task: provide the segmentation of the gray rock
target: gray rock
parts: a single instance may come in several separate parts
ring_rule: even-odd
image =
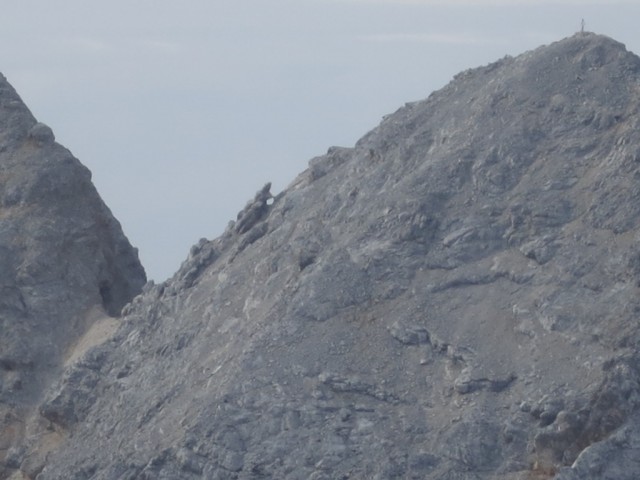
[[[267,183],[256,194],[253,200],[247,204],[245,208],[240,212],[238,214],[235,226],[235,231],[240,234],[247,233],[257,222],[263,218],[266,213],[268,208],[267,201],[273,197],[270,192],[271,183]]]
[[[55,141],[55,137],[51,128],[43,123],[37,122],[29,131],[29,138],[33,141],[40,146],[53,143]]]
[[[400,342],[406,345],[418,345],[430,342],[429,332],[426,328],[419,325],[407,325],[400,321],[396,321],[390,326],[389,331],[393,337],[397,339]]]
[[[79,338],[101,317],[116,315],[140,291],[145,281],[144,271],[138,260],[137,252],[126,239],[119,224],[102,201],[91,182],[91,174],[69,151],[57,144],[50,127],[37,122],[4,77],[0,76],[0,333],[0,473],[0,479],[12,474],[19,468],[32,479],[45,467],[47,449],[31,447],[52,434],[38,421],[31,421],[45,390],[56,383]],[[63,395],[43,409],[66,425],[80,418],[76,401]],[[93,383],[81,380],[85,390],[90,391],[99,379],[94,377]],[[68,373],[71,380],[76,374]]]
[[[579,34],[536,50],[463,73],[428,99],[402,106],[351,148],[333,148],[310,162],[310,166],[269,204],[269,188],[261,190],[220,239],[200,241],[176,275],[162,285],[150,285],[128,305],[113,337],[78,360],[46,392],[39,420],[65,436],[48,455],[37,480],[77,478],[132,478],[303,479],[545,479],[637,478],[639,471],[638,407],[640,402],[637,241],[640,237],[637,184],[640,144],[640,59],[609,38],[592,34]],[[7,291],[5,308],[19,315],[31,305],[23,292]],[[11,350],[22,355],[19,365],[36,364],[24,342],[14,341]],[[9,199],[13,209],[34,196],[33,189],[21,189]],[[43,272],[50,266],[41,258],[31,270]],[[36,190],[53,194],[56,185],[41,184]],[[26,140],[29,127],[10,137]]]

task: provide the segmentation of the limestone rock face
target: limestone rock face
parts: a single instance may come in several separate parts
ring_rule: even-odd
[[[67,150],[56,143],[51,128],[37,122],[6,79],[0,76],[0,478],[7,475],[6,463],[15,465],[15,455],[27,433],[26,423],[42,399],[43,390],[61,371],[70,347],[98,316],[118,315],[122,307],[140,291],[146,280],[135,249],[130,246],[120,227],[93,187],[90,172]]]
[[[350,148],[331,148],[272,200],[266,186],[219,239],[199,241],[172,280],[149,286],[124,309],[121,324],[109,339],[80,355],[49,390],[38,411],[54,443],[45,459],[33,446],[10,455],[13,471],[38,479],[449,479],[636,479],[640,473],[640,368],[638,316],[640,309],[640,59],[609,38],[592,34],[579,34],[548,46],[457,75],[449,85],[422,101],[405,105]]]

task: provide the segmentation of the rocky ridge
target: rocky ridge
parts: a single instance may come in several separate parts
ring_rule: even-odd
[[[0,478],[5,478],[16,464],[14,457],[31,427],[37,428],[38,420],[31,421],[46,388],[61,374],[66,357],[79,337],[97,320],[119,315],[121,308],[140,292],[146,280],[135,249],[129,244],[118,223],[101,200],[91,182],[91,174],[68,150],[56,143],[51,129],[36,120],[4,77],[0,77],[0,399]]]
[[[37,433],[11,452],[12,478],[63,479],[432,479],[635,479],[640,471],[640,372],[638,314],[640,211],[640,59],[609,37],[586,33],[463,73],[427,99],[405,105],[350,148],[331,148],[273,199],[266,184],[217,240],[200,240],[173,279],[159,285],[150,284],[124,309],[119,327],[107,341],[91,348],[71,362],[39,407],[40,417],[57,440],[47,455],[39,455]]]

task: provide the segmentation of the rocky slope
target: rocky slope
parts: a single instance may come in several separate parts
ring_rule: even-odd
[[[120,326],[108,340],[76,357],[38,408],[48,433],[34,433],[10,456],[13,478],[62,479],[476,479],[636,479],[640,471],[640,369],[638,320],[640,273],[640,59],[609,38],[592,34],[579,34],[554,44],[463,73],[426,100],[405,105],[350,148],[333,148],[318,158],[284,191],[271,200],[267,184],[218,240],[200,240],[174,278],[160,285],[150,285],[124,309]],[[46,434],[54,445],[43,448]]]
[[[61,373],[64,362],[74,343],[96,320],[118,314],[123,306],[139,293],[146,280],[135,249],[130,246],[119,225],[99,197],[90,180],[90,172],[64,148],[55,142],[51,128],[37,122],[5,78],[0,76],[0,456],[0,478],[6,478],[8,465],[17,466],[12,458],[24,438],[31,418],[42,398],[43,390]]]

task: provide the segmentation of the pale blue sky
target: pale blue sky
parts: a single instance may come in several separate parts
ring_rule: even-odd
[[[628,49],[640,53],[640,1],[516,0],[192,0],[113,0],[105,3],[82,0],[4,0],[0,22],[0,68],[39,120],[52,126],[58,140],[92,170],[94,183],[137,248],[150,278],[160,281],[173,274],[200,237],[215,238],[265,181],[272,181],[274,194],[286,187],[311,159],[333,145],[348,146],[407,101],[420,100],[447,83],[459,71],[522,52],[573,34],[584,17],[588,30],[606,34],[626,44]]]

